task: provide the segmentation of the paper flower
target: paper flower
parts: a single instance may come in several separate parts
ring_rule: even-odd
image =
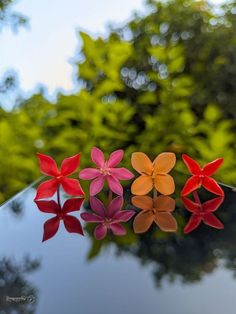
[[[158,227],[163,231],[169,232],[173,232],[177,231],[177,223],[175,219],[170,212],[173,212],[175,208],[175,200],[168,196],[161,195],[157,197],[152,198],[148,196],[136,196],[132,198],[133,205],[143,210],[138,213],[134,220],[133,224],[134,232],[137,233],[144,233],[149,229],[154,221]]]
[[[91,151],[91,159],[95,164],[97,168],[86,168],[80,171],[79,178],[86,180],[94,179],[90,185],[90,195],[93,196],[99,193],[102,189],[104,185],[105,181],[107,181],[109,187],[115,194],[119,195],[123,195],[123,188],[118,180],[128,180],[133,178],[134,176],[128,169],[124,168],[115,168],[120,163],[123,158],[124,154],[124,150],[119,150],[112,152],[108,160],[106,162],[104,155],[102,151],[96,147],[93,147]]]
[[[220,220],[213,214],[220,206],[223,202],[224,201],[224,197],[216,197],[210,200],[205,202],[202,204],[200,200],[197,191],[193,192],[194,198],[195,201],[190,200],[189,198],[183,197],[182,198],[185,208],[192,213],[192,215],[185,227],[184,232],[185,234],[189,233],[198,227],[202,220],[206,225],[208,225],[217,229],[222,229],[225,227],[224,226]]]
[[[174,153],[165,152],[158,155],[153,163],[146,154],[141,152],[136,152],[132,154],[131,162],[133,167],[141,176],[136,179],[133,183],[131,187],[131,192],[136,195],[146,195],[155,187],[158,192],[165,195],[169,195],[175,192],[175,184],[173,178],[168,174],[174,166],[176,162],[176,158]]]
[[[68,214],[68,213],[80,210],[81,205],[84,200],[83,198],[73,198],[65,201],[65,202],[62,208],[59,204],[52,200],[50,201],[34,201],[37,205],[39,210],[46,213],[55,214],[56,216],[48,220],[44,224],[44,229],[43,242],[53,237],[57,232],[61,221],[63,221],[65,227],[68,232],[73,233],[77,233],[83,235],[83,230],[80,222],[78,218],[74,216]]]
[[[94,231],[94,235],[97,240],[101,240],[106,236],[109,229],[111,230],[114,235],[121,236],[126,234],[126,230],[121,224],[122,222],[126,222],[131,219],[135,212],[132,210],[121,210],[123,205],[123,197],[119,196],[112,200],[106,209],[104,205],[100,200],[95,197],[90,197],[90,205],[94,212],[95,213],[82,213],[81,216],[82,219],[89,223],[98,223],[98,224]]]
[[[200,167],[198,163],[187,155],[183,154],[182,158],[192,176],[188,179],[181,193],[182,196],[185,196],[189,194],[202,186],[207,190],[217,195],[223,196],[224,195],[224,191],[222,189],[215,180],[211,177],[221,165],[225,159],[221,158],[217,159],[207,164],[202,168]]]
[[[53,196],[59,187],[61,185],[67,194],[74,196],[84,196],[84,193],[82,189],[78,180],[77,179],[67,178],[67,177],[75,172],[79,165],[80,158],[80,154],[64,159],[61,165],[60,171],[57,166],[55,161],[49,156],[37,153],[37,156],[39,160],[40,164],[40,171],[45,175],[53,177],[53,179],[48,180],[40,184],[37,189],[37,193],[35,199],[35,200],[40,199],[47,198]]]

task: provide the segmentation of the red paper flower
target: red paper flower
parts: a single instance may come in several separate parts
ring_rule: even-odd
[[[190,200],[189,198],[183,197],[182,198],[185,208],[192,213],[192,215],[184,229],[184,233],[186,234],[192,231],[198,227],[202,220],[206,225],[208,225],[217,229],[222,229],[225,227],[224,226],[220,220],[212,213],[217,210],[224,200],[224,197],[216,197],[202,204],[200,200],[197,191],[193,192],[193,193],[195,201]]]
[[[83,235],[83,230],[80,221],[74,216],[67,214],[71,212],[80,210],[81,205],[85,198],[72,198],[67,200],[64,204],[62,208],[59,204],[52,200],[50,201],[35,201],[40,211],[47,213],[55,214],[56,216],[48,220],[44,224],[44,229],[43,242],[53,237],[57,232],[61,221],[63,221],[65,227],[68,232],[73,233],[77,233]]]
[[[54,159],[49,156],[38,153],[37,156],[39,158],[40,166],[40,171],[45,175],[53,177],[53,179],[48,180],[40,184],[37,189],[37,193],[35,199],[35,200],[40,199],[47,198],[53,196],[56,191],[61,184],[67,194],[74,196],[84,196],[84,193],[82,189],[78,180],[77,179],[67,178],[67,177],[75,172],[79,165],[80,158],[80,154],[64,159],[59,170]]]
[[[104,205],[100,200],[95,197],[90,197],[90,203],[92,210],[93,208],[94,213],[82,213],[81,216],[82,219],[89,223],[98,223],[98,224],[94,231],[94,235],[97,240],[100,240],[107,236],[107,231],[110,229],[114,235],[122,236],[126,234],[126,229],[120,224],[123,222],[127,222],[136,213],[132,210],[121,210],[123,205],[123,197],[119,196],[110,202],[106,209]]]
[[[207,164],[202,168],[200,167],[198,163],[187,155],[183,154],[182,158],[188,169],[192,175],[187,181],[181,193],[182,196],[186,196],[195,190],[201,187],[202,186],[207,190],[217,195],[223,196],[224,192],[217,182],[212,178],[211,179],[211,175],[213,175],[223,162],[224,159],[222,158],[217,159]]]

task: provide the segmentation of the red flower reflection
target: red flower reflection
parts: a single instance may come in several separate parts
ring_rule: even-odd
[[[77,233],[83,235],[83,230],[79,219],[74,216],[67,214],[71,212],[79,211],[83,201],[84,201],[84,198],[73,198],[66,200],[62,208],[59,204],[52,200],[48,201],[35,201],[40,211],[47,213],[55,214],[56,216],[47,220],[44,224],[44,229],[43,242],[53,237],[57,233],[61,220],[62,220],[67,231],[71,233]]]
[[[56,191],[61,184],[67,194],[75,196],[84,196],[84,192],[81,187],[79,182],[77,179],[67,178],[67,177],[75,172],[79,165],[80,158],[80,154],[64,159],[59,170],[54,159],[49,156],[37,153],[37,157],[39,158],[40,166],[40,171],[44,174],[53,177],[53,179],[48,180],[40,184],[37,189],[37,193],[35,199],[36,200],[46,198],[53,196]]]
[[[126,234],[126,230],[121,224],[122,222],[126,222],[131,219],[135,212],[132,210],[121,210],[123,205],[123,197],[119,196],[111,200],[107,208],[106,209],[104,205],[98,198],[94,197],[90,197],[90,203],[92,210],[93,208],[94,213],[82,213],[81,215],[82,219],[89,223],[98,223],[98,224],[94,231],[94,235],[97,240],[100,240],[106,237],[108,229],[110,229],[114,235],[122,236]]]
[[[195,190],[201,187],[202,186],[207,190],[217,195],[223,196],[224,192],[215,180],[211,177],[221,165],[225,159],[221,158],[217,159],[207,164],[202,168],[200,167],[198,163],[187,155],[183,154],[182,158],[188,169],[192,175],[187,181],[181,193],[182,196],[186,196]]]
[[[224,197],[216,197],[210,200],[205,202],[202,204],[200,200],[197,191],[193,192],[194,198],[195,201],[190,200],[189,198],[183,197],[182,198],[185,208],[192,213],[192,215],[189,220],[184,229],[185,234],[189,233],[198,227],[202,220],[206,225],[208,225],[217,229],[222,229],[225,227],[224,226],[220,220],[212,213],[217,210],[223,202],[224,201]]]

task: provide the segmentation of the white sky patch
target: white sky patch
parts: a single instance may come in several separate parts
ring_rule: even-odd
[[[21,0],[14,8],[18,11],[29,17],[29,28],[21,28],[17,34],[13,34],[10,30],[4,30],[0,35],[0,73],[2,73],[10,68],[15,70],[18,74],[21,88],[25,91],[32,90],[39,83],[47,86],[49,93],[53,93],[58,88],[69,90],[73,88],[73,83],[72,78],[73,68],[70,62],[75,55],[78,45],[77,30],[83,30],[87,31],[91,34],[105,34],[107,22],[120,23],[128,19],[132,16],[133,11],[144,11],[143,0],[121,0],[117,1],[113,0],[109,1],[105,0],[43,0]]]

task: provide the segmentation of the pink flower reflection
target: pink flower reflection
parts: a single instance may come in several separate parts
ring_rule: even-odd
[[[135,212],[132,210],[122,210],[123,202],[123,197],[119,196],[111,200],[107,208],[106,209],[104,205],[98,198],[94,197],[90,197],[90,203],[93,213],[82,213],[81,215],[82,219],[89,223],[98,223],[98,224],[94,231],[94,235],[97,240],[100,240],[106,237],[108,230],[110,229],[114,235],[121,236],[126,234],[126,229],[121,224],[122,222],[126,222],[131,219]]]

